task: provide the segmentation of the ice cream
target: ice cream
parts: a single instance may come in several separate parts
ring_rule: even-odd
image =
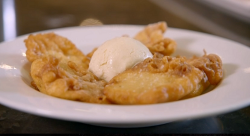
[[[98,78],[103,79],[108,82],[109,81],[115,76],[120,73],[126,70],[127,69],[132,67],[138,63],[149,57],[152,57],[152,55],[148,48],[143,44],[141,42],[129,37],[119,37],[107,41],[100,46],[94,53],[91,59],[89,66],[89,70],[95,74]]]

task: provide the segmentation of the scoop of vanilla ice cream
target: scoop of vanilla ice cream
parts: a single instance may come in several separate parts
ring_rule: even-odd
[[[127,69],[132,67],[138,63],[149,57],[152,57],[152,55],[148,48],[143,44],[141,42],[129,37],[119,37],[107,41],[100,46],[94,53],[90,61],[89,68],[89,70],[95,74],[98,78],[103,79],[108,82],[109,81],[115,76],[120,73],[126,70]]]

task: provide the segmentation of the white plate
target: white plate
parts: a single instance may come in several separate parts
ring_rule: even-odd
[[[164,36],[177,40],[178,48],[175,54],[190,56],[194,55],[203,55],[203,48],[209,53],[216,53],[222,58],[225,74],[223,81],[213,90],[200,96],[190,99],[167,103],[162,104],[125,106],[115,105],[102,105],[71,101],[57,98],[46,95],[34,90],[30,85],[31,79],[29,75],[29,71],[30,63],[26,60],[25,53],[26,49],[23,41],[27,36],[22,36],[12,41],[6,42],[0,44],[0,104],[28,113],[46,117],[79,122],[103,126],[116,127],[135,127],[150,126],[180,120],[197,118],[216,115],[232,111],[248,106],[250,103],[250,48],[235,42],[206,34],[179,29],[169,28]],[[89,52],[95,47],[99,46],[106,40],[126,34],[133,36],[144,27],[140,26],[129,26],[120,25],[116,26],[80,27],[51,30],[58,34],[66,37],[74,43],[85,53]]]

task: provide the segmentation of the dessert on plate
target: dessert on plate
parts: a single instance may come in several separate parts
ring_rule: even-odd
[[[135,104],[151,104],[167,102],[198,96],[210,85],[217,85],[223,77],[222,62],[219,56],[215,54],[208,54],[205,52],[203,56],[199,57],[187,58],[184,56],[170,56],[177,48],[176,42],[172,39],[163,36],[167,28],[166,22],[159,22],[147,26],[133,37],[124,36],[116,37],[105,42],[87,55],[83,54],[74,44],[66,38],[53,33],[38,34],[34,35],[32,34],[24,41],[27,49],[26,54],[27,59],[31,62],[31,69],[32,85],[41,92],[55,97],[72,100],[92,103],[107,104],[124,104],[128,105]]]

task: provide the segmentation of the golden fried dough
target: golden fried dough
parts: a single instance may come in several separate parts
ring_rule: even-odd
[[[155,54],[153,58],[149,58],[138,64],[133,68],[129,69],[122,73],[116,76],[106,85],[104,89],[104,93],[111,102],[118,104],[149,104],[167,102],[182,99],[194,97],[200,95],[210,84],[215,85],[219,83],[223,77],[222,62],[219,56],[212,54],[207,55],[206,53],[201,57],[194,57],[191,59],[187,59],[184,57],[176,57],[164,56],[160,54]]]
[[[201,57],[193,57],[192,59],[188,60],[188,64],[189,63],[194,66],[205,72],[207,76],[210,83],[210,84],[215,85],[219,83],[223,77],[222,61],[221,60],[219,56],[215,54],[211,54],[207,55],[205,51],[205,54]]]
[[[98,80],[92,73],[79,68],[75,63],[66,59],[58,59],[53,56],[48,55],[34,61],[31,66],[31,75],[38,89],[43,93],[56,97],[66,99],[86,102],[95,103],[109,103],[106,98],[103,94],[102,91],[106,83],[104,80]]]
[[[200,83],[199,82],[198,87],[187,95],[180,99],[185,99],[195,97],[201,95],[210,85],[210,84],[206,75],[205,73],[204,76]]]
[[[31,62],[31,76],[34,81],[30,82],[32,86],[41,92],[52,96],[65,99],[92,103],[109,104],[150,104],[174,101],[194,97],[200,95],[210,85],[217,85],[221,80],[223,76],[222,63],[220,57],[214,54],[205,54],[201,57],[194,57],[190,59],[183,57],[173,57],[169,56],[176,50],[176,44],[174,40],[162,36],[167,29],[167,25],[164,21],[159,23],[151,24],[147,26],[134,37],[136,39],[145,44],[154,55],[154,57],[145,59],[144,61],[129,69],[117,75],[108,83],[103,80],[98,79],[95,75],[88,70],[90,59],[97,48],[93,49],[89,54],[85,55],[70,41],[66,38],[52,33],[29,35],[25,42],[27,48],[26,55],[27,59]]]
[[[53,33],[47,33],[45,34],[40,34],[32,35],[34,34],[29,35],[27,39],[24,41],[27,49],[26,54],[27,59],[31,62],[32,62],[45,56],[50,55],[54,56],[58,59],[67,59],[72,61],[77,64],[80,68],[84,69],[88,69],[89,59],[79,50],[76,47],[73,43],[66,38],[60,36]]]
[[[136,34],[134,38],[140,41],[147,46],[152,53],[152,54],[156,53],[160,53],[164,55],[170,55],[175,51],[176,47],[176,42],[173,40],[169,38],[164,38],[163,34],[167,29],[167,24],[164,22],[157,22],[159,23],[151,24],[150,24],[147,26],[141,31]]]
[[[199,69],[205,73],[205,75],[201,83],[202,85],[198,88],[200,89],[195,90],[183,98],[184,99],[194,97],[199,95],[210,85],[216,85],[222,80],[223,76],[222,62],[219,56],[215,54],[209,54],[208,56],[204,50],[205,54],[201,57],[198,57],[194,56],[194,57],[186,61],[190,64]]]
[[[178,100],[182,98],[192,92],[199,89],[201,85],[205,73],[191,65],[187,63],[185,58],[180,57],[178,58],[167,56],[162,57],[158,55],[154,55],[154,58],[149,58],[140,63],[133,68],[129,69],[124,72],[117,75],[106,85],[104,89],[104,93],[111,102],[118,104],[150,104],[159,103]]]

